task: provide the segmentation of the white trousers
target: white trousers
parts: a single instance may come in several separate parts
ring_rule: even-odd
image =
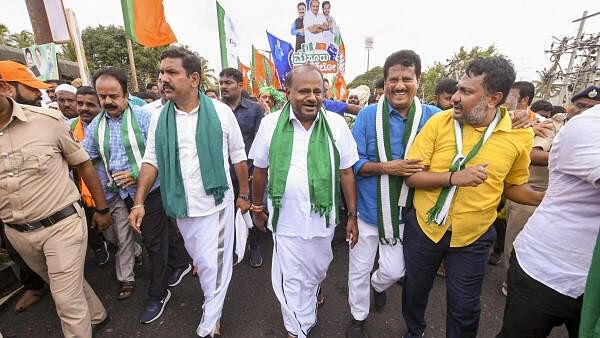
[[[368,317],[370,305],[370,285],[378,292],[384,291],[405,275],[405,266],[402,242],[395,245],[384,245],[380,244],[379,239],[378,228],[363,221],[359,217],[358,221],[359,235],[359,239],[354,248],[349,250],[349,271],[348,278],[349,294],[348,299],[353,318],[357,320],[364,320]],[[379,248],[379,268],[374,272],[369,279],[369,275],[373,268],[376,254]],[[402,238],[404,224],[400,224],[400,233]]]
[[[273,234],[274,245],[272,263],[272,283],[275,294],[280,304],[285,328],[291,334],[300,338],[304,338],[315,325],[317,320],[317,296],[321,283],[325,279],[327,270],[333,258],[331,246],[332,235],[325,237],[314,237],[308,240],[297,237],[279,236]]]
[[[184,240],[185,247],[193,260],[193,264],[198,268],[198,276],[204,295],[203,313],[196,332],[200,336],[213,336],[217,323],[220,319],[227,290],[231,279],[232,273],[234,222],[234,208],[233,203],[228,203],[229,205],[219,211],[207,216],[181,219],[177,219],[177,224]]]

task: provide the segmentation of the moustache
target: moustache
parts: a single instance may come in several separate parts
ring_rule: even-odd
[[[165,89],[169,89],[173,90],[174,89],[170,84],[164,83],[163,84],[163,90]]]
[[[118,108],[117,106],[110,104],[108,104],[104,106],[104,109],[116,109]]]
[[[462,110],[464,107],[460,104],[453,104],[452,108],[453,107],[455,109]]]

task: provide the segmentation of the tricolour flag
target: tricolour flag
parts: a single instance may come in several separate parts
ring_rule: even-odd
[[[252,93],[257,97],[259,96],[259,92],[261,87],[268,86],[272,86],[277,89],[281,88],[280,82],[276,75],[275,66],[267,57],[262,54],[258,52],[254,46],[252,46],[251,76]]]
[[[162,0],[121,0],[122,9],[126,33],[130,40],[134,41],[146,47],[156,47],[170,44],[177,41],[175,36],[165,18]]]
[[[285,85],[285,79],[287,75],[292,69],[291,60],[291,55],[294,50],[293,46],[289,43],[276,37],[267,31],[267,35],[276,72],[280,83]]]
[[[220,44],[221,64],[222,69],[229,68],[227,67],[237,68],[238,52],[238,47],[240,43],[239,36],[231,19],[225,12],[222,6],[216,0],[217,16],[218,28]]]

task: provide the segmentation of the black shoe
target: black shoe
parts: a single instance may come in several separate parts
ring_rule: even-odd
[[[377,292],[373,287],[371,287],[373,291],[374,297],[373,295],[375,310],[378,312],[382,311],[386,304],[387,299],[385,291],[381,292]]]
[[[348,338],[363,338],[368,337],[365,326],[366,320],[359,321],[359,320],[352,319],[346,330],[345,337]]]
[[[110,322],[111,319],[109,315],[107,315],[107,316],[104,320],[100,322],[95,324],[91,324],[92,328],[92,335],[94,335],[100,332],[105,325]]]
[[[168,277],[168,283],[169,287],[174,287],[178,285],[181,281],[185,275],[192,271],[192,264],[188,264],[180,268],[173,270],[172,274]]]
[[[250,266],[254,268],[256,268],[261,267],[263,263],[263,259],[260,251],[260,247],[256,246],[258,247],[252,248],[251,246],[250,251]]]
[[[490,256],[488,262],[491,265],[497,265],[501,263],[503,259],[503,253],[501,252],[495,252],[494,250]]]
[[[149,300],[145,309],[140,319],[140,323],[144,324],[148,324],[154,321],[159,318],[162,314],[166,305],[169,301],[171,297],[171,292],[167,289],[166,295],[162,299],[156,300]]]
[[[107,244],[106,241],[103,241],[100,248],[94,251],[95,258],[95,262],[97,266],[101,266],[105,265],[108,261],[110,257]]]

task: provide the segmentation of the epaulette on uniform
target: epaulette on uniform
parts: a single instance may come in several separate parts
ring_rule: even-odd
[[[51,117],[58,120],[62,120],[64,118],[62,113],[58,110],[53,109],[34,106],[28,105],[20,105],[23,111],[27,111],[44,115]]]

